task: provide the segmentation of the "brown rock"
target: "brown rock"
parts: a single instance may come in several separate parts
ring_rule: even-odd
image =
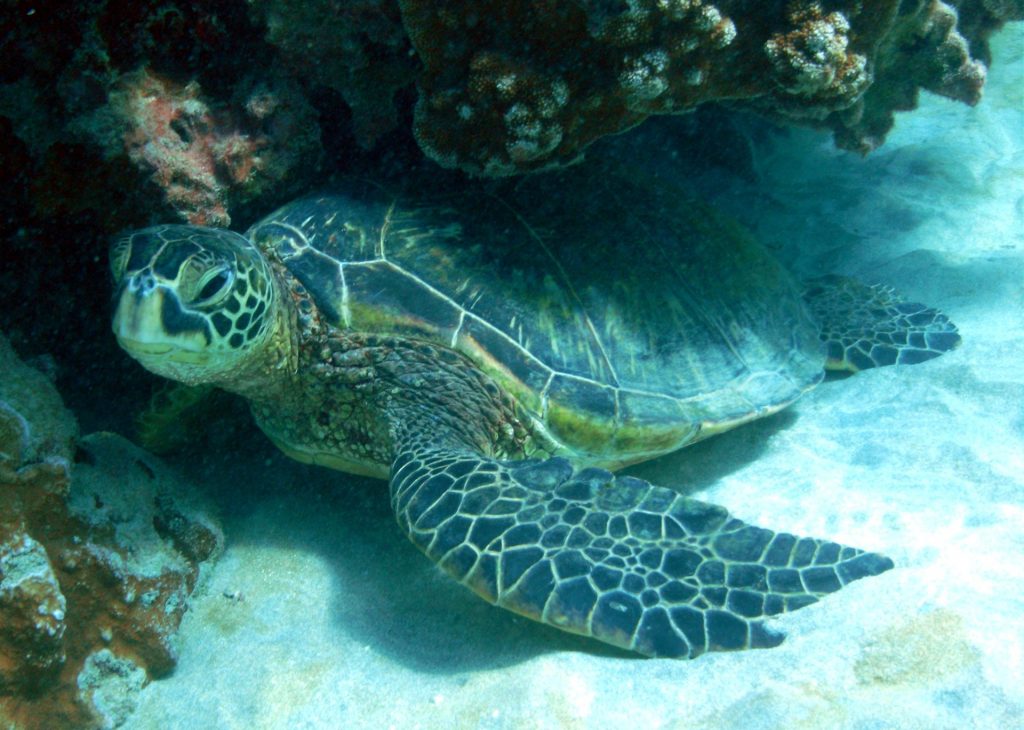
[[[224,544],[217,523],[205,514],[200,497],[155,458],[115,434],[93,434],[77,440],[73,465],[62,455],[73,447],[67,435],[75,432],[74,422],[48,380],[20,362],[0,337],[0,355],[7,375],[0,391],[8,400],[0,402],[0,718],[18,728],[47,728],[115,726],[129,714],[143,683],[170,672],[177,660],[173,640],[204,562],[215,558]],[[36,410],[21,411],[27,403]]]

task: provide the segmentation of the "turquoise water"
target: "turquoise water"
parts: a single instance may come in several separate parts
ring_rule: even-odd
[[[1024,34],[1016,27],[995,39],[996,63],[982,104],[971,109],[926,94],[917,113],[901,115],[887,145],[864,160],[835,150],[824,134],[792,129],[785,138],[751,142],[758,184],[715,184],[716,202],[743,220],[801,275],[834,271],[899,286],[908,296],[939,306],[956,319],[966,340],[958,352],[906,370],[882,369],[823,385],[784,413],[635,469],[644,478],[693,490],[750,521],[876,549],[895,558],[897,570],[853,585],[821,603],[776,621],[790,637],[776,650],[705,656],[693,663],[636,660],[491,608],[451,583],[408,546],[392,522],[381,485],[292,464],[260,441],[247,453],[213,454],[190,473],[217,480],[229,545],[182,624],[180,664],[174,675],[145,689],[133,722],[138,727],[190,727],[215,720],[217,727],[643,727],[706,728],[844,727],[859,728],[1011,727],[1024,722],[1021,677],[1024,543],[1024,378],[1020,369],[1024,303],[1024,86]],[[223,598],[242,590],[244,602]]]
[[[204,490],[218,511],[228,540],[224,555],[202,576],[177,636],[178,668],[130,698],[136,707],[123,726],[133,728],[615,728],[1004,728],[1024,726],[1024,483],[1024,116],[1024,29],[1019,24],[994,37],[994,63],[982,102],[973,108],[925,94],[917,111],[901,115],[885,146],[865,158],[836,150],[827,134],[799,129],[765,135],[763,123],[737,115],[731,137],[750,151],[742,165],[713,169],[691,181],[703,195],[744,223],[802,278],[833,272],[898,287],[909,298],[939,307],[958,323],[965,342],[956,352],[912,368],[884,368],[825,383],[786,411],[631,470],[632,474],[721,505],[748,522],[879,551],[894,558],[896,570],[856,583],[818,604],[771,622],[789,638],[775,650],[706,655],[693,662],[639,659],[490,607],[448,579],[411,546],[395,524],[383,483],[298,464],[285,457],[256,432],[214,437],[168,462]],[[667,178],[688,175],[688,162],[661,153],[678,120],[660,119],[594,148],[640,161]],[[89,389],[97,375],[59,379],[86,429],[130,430],[128,405],[103,402]]]

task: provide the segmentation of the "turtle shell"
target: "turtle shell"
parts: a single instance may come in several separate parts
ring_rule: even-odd
[[[817,332],[790,274],[738,224],[662,182],[600,168],[582,166],[499,186],[480,186],[449,195],[392,194],[369,182],[349,181],[336,193],[295,201],[253,226],[247,235],[269,255],[278,256],[311,294],[327,320],[354,331],[420,338],[459,350],[502,385],[563,448],[585,462],[615,467],[645,459],[785,406],[822,377],[824,359]]]

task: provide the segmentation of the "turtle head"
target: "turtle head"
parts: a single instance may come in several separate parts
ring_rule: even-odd
[[[110,258],[116,285],[116,307],[112,327],[120,345],[151,372],[189,384],[209,383],[228,386],[265,349],[264,345],[273,337],[276,292],[271,273],[262,255],[245,237],[231,231],[182,225],[165,225],[126,233],[113,242]]]

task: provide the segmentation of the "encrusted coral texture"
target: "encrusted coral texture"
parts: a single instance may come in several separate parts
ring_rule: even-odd
[[[116,140],[108,140],[108,155],[112,157],[124,151],[133,162],[149,173],[151,181],[165,194],[167,202],[188,222],[199,225],[227,226],[230,222],[229,206],[258,197],[269,186],[286,184],[292,170],[305,166],[313,170],[320,147],[315,115],[293,82],[279,77],[243,83],[231,103],[213,103],[205,96],[197,81],[181,84],[143,69],[122,75],[112,87],[108,105],[86,125],[87,129],[118,130]]]
[[[77,428],[47,379],[18,360],[4,339],[0,339],[0,499],[0,725],[22,728],[113,727],[125,720],[144,681],[169,673],[176,660],[173,638],[204,563],[217,555],[224,543],[219,527],[203,510],[193,490],[174,476],[158,460],[114,434],[101,433],[70,441]]]
[[[249,0],[265,28],[267,40],[279,50],[284,63],[295,76],[311,84],[319,84],[338,91],[351,110],[354,136],[363,147],[370,147],[384,134],[398,127],[399,120],[394,99],[399,90],[410,85],[417,68],[417,63],[401,21],[397,4],[392,0]]]
[[[60,3],[28,13],[18,3],[0,8],[0,21],[11,30],[0,49],[0,139],[10,139],[11,160],[34,169],[33,202],[44,217],[89,211],[108,228],[135,226],[167,217],[169,208],[189,222],[226,225],[241,212],[250,217],[311,185],[318,172],[352,172],[355,160],[377,174],[414,137],[423,153],[441,165],[485,176],[505,176],[573,162],[594,140],[629,129],[652,115],[685,113],[709,101],[754,110],[775,120],[832,130],[839,147],[866,152],[882,144],[898,110],[914,109],[921,88],[972,104],[979,100],[990,56],[986,38],[1006,21],[1024,19],[1022,0],[659,0],[446,0],[252,0],[247,3],[99,0],[88,3]],[[89,170],[89,185],[81,184],[81,170]]]
[[[167,218],[170,210],[192,224],[228,225],[231,211],[265,198],[282,199],[294,194],[316,173],[322,152],[318,119],[298,78],[277,72],[259,28],[251,24],[246,4],[102,0],[88,3],[58,3],[30,10],[19,3],[0,9],[0,22],[9,32],[0,51],[0,117],[10,118],[15,136],[26,145],[38,184],[33,187],[34,201],[43,213],[66,215],[90,208],[112,228]]]
[[[738,0],[585,0],[571,4],[514,0],[435,3],[424,0],[399,0],[405,24],[423,64],[414,131],[425,152],[443,165],[486,175],[504,175],[571,161],[596,138],[630,128],[650,115],[685,111],[707,101],[727,101],[787,121],[831,128],[840,146],[865,152],[881,143],[892,124],[893,110],[913,108],[920,87],[972,104],[978,100],[985,75],[985,38],[1002,20],[1024,17],[1020,2],[907,0],[846,0],[749,3]],[[959,12],[972,16],[967,31],[958,23]]]

